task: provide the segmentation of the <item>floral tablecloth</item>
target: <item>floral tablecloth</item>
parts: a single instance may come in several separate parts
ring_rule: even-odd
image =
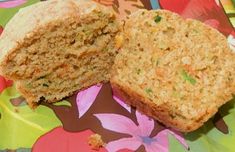
[[[219,109],[218,113],[199,129],[191,133],[184,134],[165,127],[160,123],[140,113],[134,109],[126,105],[123,101],[112,95],[112,90],[109,84],[93,86],[88,89],[81,92],[77,92],[72,96],[67,98],[63,101],[52,105],[45,103],[32,111],[26,104],[24,99],[16,90],[13,82],[0,76],[0,152],[31,152],[93,152],[88,143],[88,137],[96,133],[101,135],[106,145],[98,151],[103,152],[131,152],[131,151],[144,152],[235,152],[235,100],[232,100]],[[122,18],[126,15],[138,9],[166,9],[177,13],[186,18],[193,18],[201,21],[217,29],[226,36],[232,51],[235,51],[235,0],[137,0],[95,0],[98,2],[111,8]],[[11,17],[21,8],[30,5],[40,0],[0,0],[0,34],[4,29],[4,27]]]

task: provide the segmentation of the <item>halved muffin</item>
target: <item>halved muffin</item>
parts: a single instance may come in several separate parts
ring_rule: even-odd
[[[115,38],[120,29],[119,23],[113,11],[95,2],[88,0],[51,0],[37,3],[33,5],[22,9],[10,20],[2,34],[0,40],[0,68],[1,74],[10,79],[14,80],[20,93],[24,96],[31,107],[36,106],[39,101],[55,102],[73,93],[74,91],[83,89],[97,83],[108,81],[110,76],[109,72],[117,52],[115,45]]]
[[[154,10],[150,11],[144,10],[139,10],[128,17],[125,23],[123,34],[124,42],[119,54],[117,55],[111,76],[111,83],[115,93],[122,99],[144,113],[158,120],[167,126],[172,127],[180,131],[185,132],[193,131],[199,127],[217,112],[218,108],[232,98],[232,94],[235,93],[235,55],[229,48],[225,37],[216,30],[198,21],[190,19],[184,19],[174,13],[164,10]]]

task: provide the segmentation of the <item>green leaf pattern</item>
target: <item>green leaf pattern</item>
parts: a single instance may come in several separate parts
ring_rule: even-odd
[[[26,105],[19,106],[17,107],[11,104],[10,99],[20,96],[16,90],[14,86],[6,89],[0,95],[0,112],[1,116],[0,121],[0,138],[1,136],[0,145],[0,150],[9,149],[17,149],[22,147],[27,148],[31,148],[33,144],[37,139],[40,136],[57,126],[61,126],[61,122],[57,118],[51,109],[44,106],[40,106],[34,110],[31,109]]]

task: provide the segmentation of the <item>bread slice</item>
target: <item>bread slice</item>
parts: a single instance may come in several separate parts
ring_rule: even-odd
[[[55,102],[69,95],[75,91],[79,90],[100,82],[108,81],[110,76],[109,72],[117,52],[117,48],[115,48],[115,37],[119,30],[120,26],[113,11],[97,3],[87,0],[49,0],[51,1],[40,2],[28,7],[22,9],[10,20],[0,38],[0,48],[1,52],[0,59],[0,70],[2,75],[15,81],[18,89],[27,100],[31,107],[35,106],[40,101]]]
[[[111,83],[115,94],[128,103],[144,113],[158,120],[167,126],[183,132],[189,132],[198,128],[217,112],[218,108],[232,98],[232,93],[235,93],[235,56],[229,48],[225,37],[216,30],[198,21],[190,19],[184,19],[174,13],[164,10],[154,10],[150,11],[144,10],[139,10],[128,17],[125,23],[123,34],[124,42],[119,54],[117,55],[111,76]]]

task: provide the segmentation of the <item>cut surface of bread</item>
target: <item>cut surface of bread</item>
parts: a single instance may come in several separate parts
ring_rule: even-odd
[[[10,20],[2,34],[0,40],[0,70],[2,75],[15,81],[18,89],[26,99],[31,107],[35,106],[40,101],[54,102],[62,99],[77,90],[83,89],[97,83],[104,82],[109,80],[109,72],[117,52],[114,42],[120,27],[113,11],[97,3],[87,0],[50,0],[48,1],[40,2],[31,6],[22,9]]]
[[[158,120],[167,126],[183,132],[189,132],[198,128],[217,112],[218,108],[232,98],[232,94],[235,93],[235,55],[229,48],[225,37],[216,30],[198,21],[190,19],[184,19],[174,13],[164,10],[153,11],[139,10],[128,17],[125,23],[123,31],[124,43],[119,53],[116,57],[111,76],[111,83],[115,94],[128,103],[144,113]]]

